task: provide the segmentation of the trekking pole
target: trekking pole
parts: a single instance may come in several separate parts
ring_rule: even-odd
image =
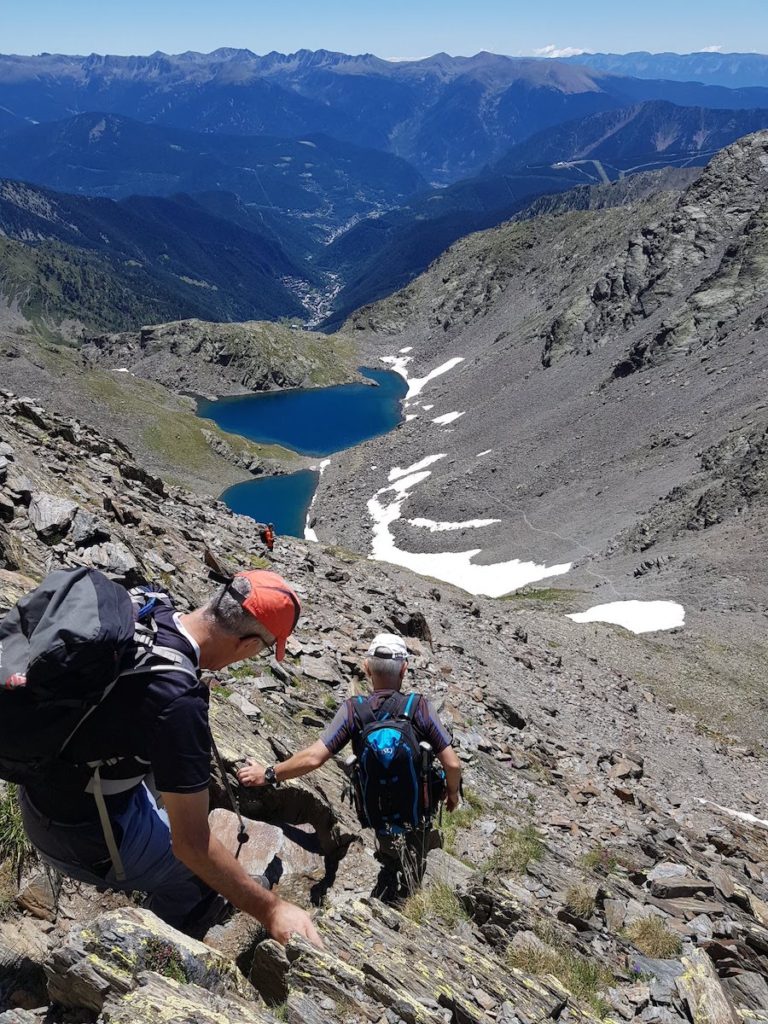
[[[432,746],[426,741],[421,741],[419,745],[421,750],[421,766],[423,797],[423,805],[425,814],[430,813],[432,802],[431,797],[430,774],[430,769],[432,754]]]
[[[235,795],[228,777],[227,770],[223,761],[212,733],[211,731],[211,741],[212,747],[224,784],[231,806],[239,821],[239,826],[237,838],[238,842],[238,847],[235,856],[237,858],[243,845],[249,841],[249,835],[239,808],[239,804]]]

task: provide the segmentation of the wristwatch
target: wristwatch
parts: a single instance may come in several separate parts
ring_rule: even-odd
[[[280,783],[276,776],[275,767],[274,765],[270,765],[265,768],[265,783],[273,788],[279,787]]]

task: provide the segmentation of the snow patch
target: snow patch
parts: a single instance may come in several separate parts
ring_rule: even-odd
[[[304,540],[318,543],[318,538],[314,529],[309,526],[312,509],[315,503],[317,496],[317,488],[307,511],[304,532]],[[325,459],[315,466],[309,467],[318,472],[321,478],[325,470],[332,460]]]
[[[419,395],[428,382],[450,370],[464,360],[464,357],[455,357],[435,368],[422,378],[409,378],[406,368],[412,357],[405,355],[380,357],[380,361],[389,364],[391,368],[405,379],[409,386],[405,399],[409,399]]]
[[[603,622],[619,625],[636,634],[678,628],[684,624],[685,611],[682,605],[671,601],[632,601],[614,602],[594,607],[584,612],[569,614],[567,617],[578,623]]]
[[[450,413],[445,414],[433,419],[432,422],[439,425],[446,425],[453,422],[465,414],[465,412],[459,412],[455,411]]]
[[[431,475],[431,471],[423,468],[446,455],[428,456],[407,469],[394,468],[389,475],[390,483],[376,492],[366,505],[374,523],[370,559],[403,566],[422,575],[430,576],[455,585],[469,593],[498,597],[529,583],[568,572],[572,565],[568,563],[549,567],[515,559],[505,562],[488,565],[475,564],[472,560],[482,549],[473,549],[460,552],[428,553],[410,552],[398,548],[390,531],[391,525],[399,519],[403,502],[409,497],[412,489]]]
[[[389,484],[402,477],[408,476],[421,470],[426,468],[441,459],[446,457],[445,453],[428,456],[406,468],[393,467],[390,471],[388,477]]]
[[[112,372],[119,373],[128,373],[132,372],[127,368],[124,368],[120,367],[122,368],[114,368],[113,367]]]
[[[478,519],[461,522],[439,522],[423,518],[408,519],[407,521],[411,526],[427,528],[431,532],[439,532],[459,530],[467,528],[479,528],[494,524],[500,523],[501,519]]]
[[[757,817],[749,812],[744,812],[728,808],[711,801],[704,798],[698,798],[698,802],[703,805],[712,807],[721,812],[749,823],[763,827],[768,829],[768,821]]]
[[[423,410],[428,411],[434,408],[434,404],[426,404],[422,406]]]
[[[492,452],[493,449],[488,449],[476,454],[478,459],[479,458],[484,456]]]
[[[406,414],[404,418],[406,422],[410,421],[416,418],[418,418],[416,414]]]
[[[412,351],[412,346],[408,346],[408,347],[401,348],[399,351],[400,354],[404,354],[408,353]]]

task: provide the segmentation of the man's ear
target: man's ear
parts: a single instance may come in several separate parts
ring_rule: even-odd
[[[362,665],[365,676],[370,680],[371,674],[368,660],[366,657],[363,661]]]
[[[400,680],[401,682],[404,678],[408,669],[408,665],[407,661],[404,661],[401,668],[400,675]]]

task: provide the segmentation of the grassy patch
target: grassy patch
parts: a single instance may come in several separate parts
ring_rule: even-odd
[[[178,949],[170,943],[157,937],[150,937],[145,948],[145,968],[182,984],[186,984],[189,980],[186,968]]]
[[[632,922],[625,930],[624,935],[640,952],[652,958],[667,959],[679,956],[682,949],[682,943],[680,937],[671,931],[664,920],[657,915],[650,915]]]
[[[7,862],[0,866],[0,920],[4,920],[10,913],[14,906],[17,893],[17,888],[15,878],[15,874]]]
[[[602,965],[587,959],[566,948],[557,949],[530,944],[509,947],[506,954],[506,961],[509,967],[518,969],[533,976],[551,975],[558,979],[574,996],[585,1001],[598,1013],[602,1015],[608,1011],[608,1005],[599,997],[599,992],[609,986],[613,979],[611,972]]]
[[[570,601],[580,591],[560,588],[549,588],[531,589],[525,588],[502,595],[501,600],[510,601],[534,601],[540,603],[550,603]]]
[[[583,867],[588,870],[602,872],[608,874],[615,870],[618,863],[618,858],[607,848],[603,846],[596,846],[580,858],[580,862]]]
[[[487,867],[492,869],[519,874],[524,873],[532,861],[539,861],[543,858],[545,847],[534,825],[530,824],[521,829],[511,828],[502,833],[499,844],[492,855]]]
[[[432,883],[427,887],[415,893],[408,898],[403,908],[403,914],[411,920],[418,924],[422,924],[431,917],[438,917],[450,927],[454,927],[459,921],[468,920],[469,916],[451,886],[445,882],[439,880]]]
[[[443,839],[444,849],[453,856],[456,852],[456,840],[459,831],[470,828],[473,823],[481,816],[484,806],[479,797],[470,788],[465,788],[462,805],[452,813],[444,813],[441,829]]]
[[[211,692],[216,696],[226,701],[234,692],[232,688],[226,685],[218,683],[213,683],[211,686]]]
[[[575,915],[587,921],[594,912],[596,904],[595,892],[587,885],[579,884],[571,887],[566,894],[565,899],[565,905],[568,910]]]
[[[229,667],[227,670],[230,677],[239,680],[246,679],[252,677],[255,673],[250,661],[246,661]]]
[[[18,789],[16,785],[8,783],[0,797],[0,860],[4,861],[13,873],[18,875],[26,863],[34,854],[33,848],[26,836],[23,827],[18,797]]]

